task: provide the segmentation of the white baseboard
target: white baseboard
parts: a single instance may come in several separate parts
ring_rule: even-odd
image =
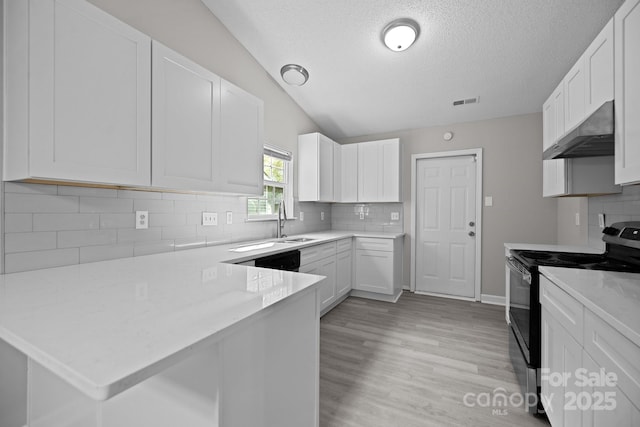
[[[503,296],[499,296],[487,294],[481,294],[481,301],[482,303],[495,305],[505,306],[505,297]]]

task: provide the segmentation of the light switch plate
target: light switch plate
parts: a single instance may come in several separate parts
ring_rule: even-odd
[[[485,199],[485,206],[489,207],[492,206],[493,206],[493,197],[491,196],[486,196]]]
[[[136,211],[135,221],[135,228],[138,229],[148,229],[149,225],[149,218],[148,211]]]
[[[206,212],[202,212],[202,225],[205,226],[217,226],[218,222],[217,213]]]
[[[400,217],[399,214],[399,212],[392,212],[391,215],[391,220],[394,221],[398,221]]]
[[[226,214],[226,224],[230,225],[231,224],[233,223],[233,218],[232,211],[227,211]]]

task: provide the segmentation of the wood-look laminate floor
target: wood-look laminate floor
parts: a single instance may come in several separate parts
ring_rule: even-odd
[[[350,297],[320,320],[320,427],[356,426],[360,427],[535,426],[549,425],[546,421],[526,414],[522,407],[492,405],[488,398],[503,393],[509,396],[520,391],[508,354],[508,332],[504,317],[504,307],[406,293],[394,304]]]

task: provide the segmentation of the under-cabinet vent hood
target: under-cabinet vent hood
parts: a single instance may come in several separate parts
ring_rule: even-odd
[[[614,155],[614,101],[608,101],[599,108],[579,125],[562,138],[556,143],[543,152],[543,159],[575,158],[580,157],[610,156]]]

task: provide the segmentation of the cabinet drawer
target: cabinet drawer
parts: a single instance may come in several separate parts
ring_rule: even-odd
[[[617,374],[617,385],[629,398],[633,402],[640,402],[640,366],[638,362],[640,358],[640,348],[613,328],[607,323],[586,308],[585,312],[584,341],[585,351],[601,366],[607,371]]]
[[[393,252],[393,239],[377,238],[363,238],[359,237],[355,239],[356,243],[356,250],[371,250]]]
[[[583,305],[561,289],[544,276],[540,276],[540,302],[547,310],[573,337],[578,343],[582,344],[583,340]]]
[[[328,243],[322,244],[300,249],[301,259],[301,266],[311,263],[336,254],[336,242],[332,242]]]
[[[335,243],[337,243],[337,253],[347,251],[352,249],[352,238],[349,238],[345,239],[339,240]]]

